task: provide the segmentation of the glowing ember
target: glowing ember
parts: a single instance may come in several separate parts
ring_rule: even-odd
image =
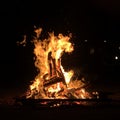
[[[91,98],[88,92],[84,91],[86,90],[84,88],[83,90],[84,84],[81,80],[73,80],[70,78],[72,78],[74,74],[75,73],[71,70],[67,72],[64,69],[61,63],[61,57],[64,52],[71,53],[74,49],[73,45],[70,41],[71,35],[67,36],[62,36],[64,35],[60,34],[57,36],[54,35],[54,33],[49,33],[49,37],[47,39],[41,40],[40,37],[42,30],[41,28],[35,30],[36,36],[33,41],[35,47],[34,49],[34,53],[36,58],[35,61],[35,65],[38,69],[39,70],[39,74],[38,74],[27,92],[26,98],[43,99],[74,99],[72,98],[78,99],[82,99]]]

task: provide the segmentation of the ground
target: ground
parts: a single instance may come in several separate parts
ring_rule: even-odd
[[[85,119],[94,120],[107,120],[105,119],[111,120],[116,119],[120,119],[120,115],[119,117],[120,111],[120,104],[118,105],[111,105],[107,104],[109,105],[104,105],[82,106],[68,106],[52,108],[43,108],[37,107],[37,108],[29,106],[20,107],[12,106],[6,106],[1,105],[0,108],[1,118],[5,119],[3,120],[9,120],[7,119],[14,120],[33,120],[42,119],[46,120],[46,119],[50,120],[57,119],[55,120],[73,119],[71,120],[76,119],[87,120]]]

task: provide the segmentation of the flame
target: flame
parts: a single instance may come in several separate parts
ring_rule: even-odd
[[[69,36],[65,36],[61,34],[60,34],[57,36],[54,35],[54,32],[50,33],[49,32],[49,36],[47,39],[41,40],[40,38],[42,31],[42,29],[40,28],[35,30],[36,36],[35,36],[33,41],[34,45],[35,63],[35,65],[39,71],[39,72],[34,81],[32,85],[30,85],[29,91],[27,97],[27,98],[31,98],[31,97],[36,99],[43,98],[61,98],[61,99],[65,98],[69,98],[73,97],[78,98],[86,98],[86,93],[85,89],[76,90],[79,88],[84,84],[79,80],[75,81],[77,80],[72,81],[71,78],[73,77],[74,73],[75,72],[71,70],[67,72],[64,69],[61,63],[61,56],[62,56],[64,52],[71,53],[74,49],[74,47],[72,43],[70,42],[71,34]]]
[[[50,33],[49,36],[49,38],[44,40],[43,41],[38,39],[41,32],[41,29],[39,30],[34,31],[37,33],[37,36],[34,41],[35,49],[34,48],[34,53],[36,56],[35,66],[40,70],[41,77],[42,76],[46,73],[48,73],[49,69],[49,65],[48,65],[50,61],[48,61],[48,56],[50,55],[47,55],[51,53],[51,54],[50,58],[51,56],[54,60],[55,58],[55,62],[58,67],[59,67],[59,60],[62,55],[62,54],[64,51],[67,52],[72,52],[73,50],[73,45],[69,42],[70,38],[71,37],[65,36],[64,36],[61,34],[60,33],[57,37],[53,35],[55,34],[54,33]]]
[[[70,81],[72,76],[73,76],[74,72],[72,70],[68,72],[65,72],[62,66],[61,65],[61,69],[65,77],[65,81],[67,85],[68,85]]]
[[[59,84],[58,82],[55,88],[52,86],[48,89],[48,92],[55,93],[53,92],[57,92],[61,90],[60,86],[60,82]]]
[[[39,88],[38,87],[40,83],[39,79],[35,79],[34,83],[31,85],[30,84],[30,89],[33,90],[34,89],[39,90]]]

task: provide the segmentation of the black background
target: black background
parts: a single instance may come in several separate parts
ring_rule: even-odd
[[[78,1],[74,0],[68,1],[46,1],[48,0],[40,1],[33,0],[35,1],[13,0],[15,1],[7,1],[1,2],[0,13],[0,27],[1,31],[0,42],[1,46],[0,48],[1,54],[0,69],[1,67],[0,88],[0,93],[1,97],[5,96],[18,95],[25,92],[29,85],[31,80],[33,80],[37,73],[34,65],[33,56],[33,47],[30,41],[33,30],[33,26],[35,25],[43,28],[43,31],[46,33],[52,31],[56,34],[61,33],[66,34],[70,32],[73,34],[72,41],[75,45],[75,51],[70,55],[63,56],[63,63],[66,68],[73,68],[80,73],[86,77],[94,86],[101,85],[103,90],[103,86],[106,88],[110,88],[111,92],[115,88],[119,88],[120,82],[119,70],[120,68],[120,60],[115,60],[113,56],[119,56],[120,52],[118,48],[120,45],[120,3],[116,0],[90,0]],[[17,46],[16,41],[22,41],[24,33],[27,35],[27,43],[27,47]],[[90,54],[91,49],[95,50],[94,54]],[[108,40],[105,44],[104,40]],[[85,42],[86,39],[89,42]]]

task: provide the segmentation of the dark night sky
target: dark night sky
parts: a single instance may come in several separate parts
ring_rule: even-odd
[[[46,0],[43,2],[32,1],[17,0],[12,1],[6,1],[2,2],[0,9],[0,15],[1,37],[0,35],[1,43],[1,63],[0,61],[1,70],[0,93],[1,95],[9,93],[8,91],[16,91],[16,95],[20,90],[25,91],[28,86],[28,83],[34,78],[36,74],[36,70],[33,64],[33,57],[31,44],[29,42],[31,33],[32,33],[34,25],[42,27],[44,31],[49,32],[54,30],[56,34],[59,33],[67,33],[68,31],[72,32],[73,36],[72,40],[75,44],[75,50],[72,55],[67,57],[69,60],[64,59],[64,64],[67,66],[77,67],[81,69],[82,73],[87,76],[90,80],[93,79],[93,84],[98,83],[112,84],[116,84],[120,83],[119,69],[120,65],[120,60],[113,59],[115,55],[120,56],[120,50],[116,49],[120,46],[120,12],[120,3],[116,0],[96,0],[72,1],[60,1],[52,2],[54,1],[49,2]],[[16,42],[21,40],[25,33],[28,37],[28,45],[25,47],[17,46]],[[93,49],[95,50],[95,54],[89,54]],[[108,40],[105,44],[104,40]],[[89,42],[85,42],[86,39]]]

